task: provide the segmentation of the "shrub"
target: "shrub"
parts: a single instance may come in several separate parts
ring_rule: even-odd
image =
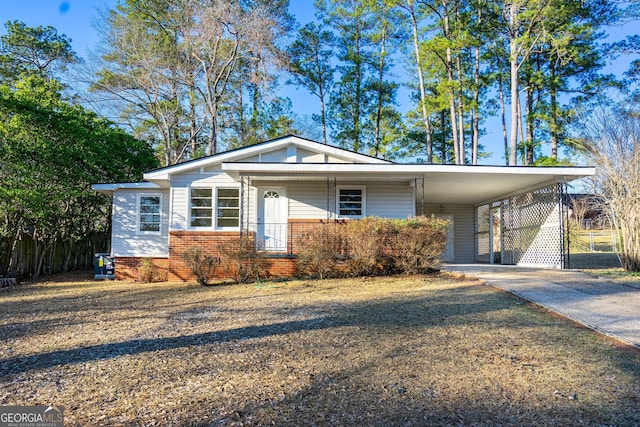
[[[159,267],[154,264],[152,258],[146,257],[141,259],[139,264],[137,268],[137,275],[136,280],[143,283],[148,283],[165,281],[168,279],[168,275],[167,271]]]
[[[198,283],[203,286],[209,286],[212,278],[214,278],[216,271],[220,263],[219,258],[211,255],[205,255],[199,247],[192,247],[183,253],[182,257],[191,271],[195,276]]]
[[[388,257],[386,256],[386,249],[389,243],[389,222],[385,220],[372,217],[368,217],[363,219],[347,223],[345,229],[347,253],[347,266],[349,275],[353,276],[374,275],[379,274],[388,270]]]
[[[421,217],[417,217],[407,220],[403,220],[398,223],[392,245],[393,258],[396,270],[401,273],[410,274],[424,273],[439,269],[441,262],[441,257],[445,247],[447,234],[448,221],[440,219]]]
[[[219,249],[228,272],[233,276],[236,283],[247,283],[260,277],[266,268],[264,256],[256,250],[255,238],[251,235],[244,235],[221,244]]]
[[[300,247],[298,251],[297,268],[301,274],[316,277],[320,279],[338,275],[337,265],[341,258],[344,243],[342,226],[334,223],[332,224],[322,224],[313,228],[302,236]]]
[[[339,275],[338,267],[341,260],[345,260],[347,274],[351,276],[374,275],[397,273],[413,274],[428,272],[439,268],[446,241],[448,221],[440,219],[421,217],[403,220],[396,220],[371,217],[349,222],[343,226],[339,224],[324,224],[313,229],[303,237],[301,248],[298,252],[298,268],[301,273],[321,278]]]

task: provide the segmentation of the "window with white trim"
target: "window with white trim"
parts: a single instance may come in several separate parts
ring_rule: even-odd
[[[342,218],[360,218],[365,216],[365,194],[364,187],[338,187],[337,207],[338,216]]]
[[[211,227],[213,223],[213,190],[210,188],[191,188],[190,193],[190,227]]]
[[[138,198],[137,202],[138,208],[138,232],[143,233],[161,233],[161,210],[162,198],[161,194],[138,194]]]
[[[216,217],[216,228],[222,228],[239,227],[240,223],[240,192],[239,188],[217,188],[216,210],[217,208]]]

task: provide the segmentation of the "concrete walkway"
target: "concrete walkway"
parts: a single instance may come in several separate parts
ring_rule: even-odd
[[[640,288],[612,282],[575,270],[538,269],[512,266],[472,264],[451,264],[443,266],[443,270],[480,279],[491,285],[505,290],[562,315],[599,332],[640,348]]]

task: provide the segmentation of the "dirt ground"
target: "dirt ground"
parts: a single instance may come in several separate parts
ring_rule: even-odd
[[[66,425],[152,426],[265,425],[291,426],[524,425],[640,425],[640,355],[634,351],[477,281],[444,276],[367,278],[318,281],[303,280],[206,287],[182,283],[93,282],[87,274],[22,285],[0,295],[0,405],[64,405]]]

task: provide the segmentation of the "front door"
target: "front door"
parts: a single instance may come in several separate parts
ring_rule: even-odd
[[[454,250],[455,246],[454,239],[455,232],[454,227],[454,215],[450,214],[446,214],[443,213],[434,215],[438,218],[448,220],[449,224],[447,231],[447,239],[444,252],[442,256],[442,261],[447,262],[454,262],[455,258],[455,254]]]
[[[262,188],[259,193],[258,237],[258,246],[266,251],[287,251],[287,205],[286,192],[284,188]]]

